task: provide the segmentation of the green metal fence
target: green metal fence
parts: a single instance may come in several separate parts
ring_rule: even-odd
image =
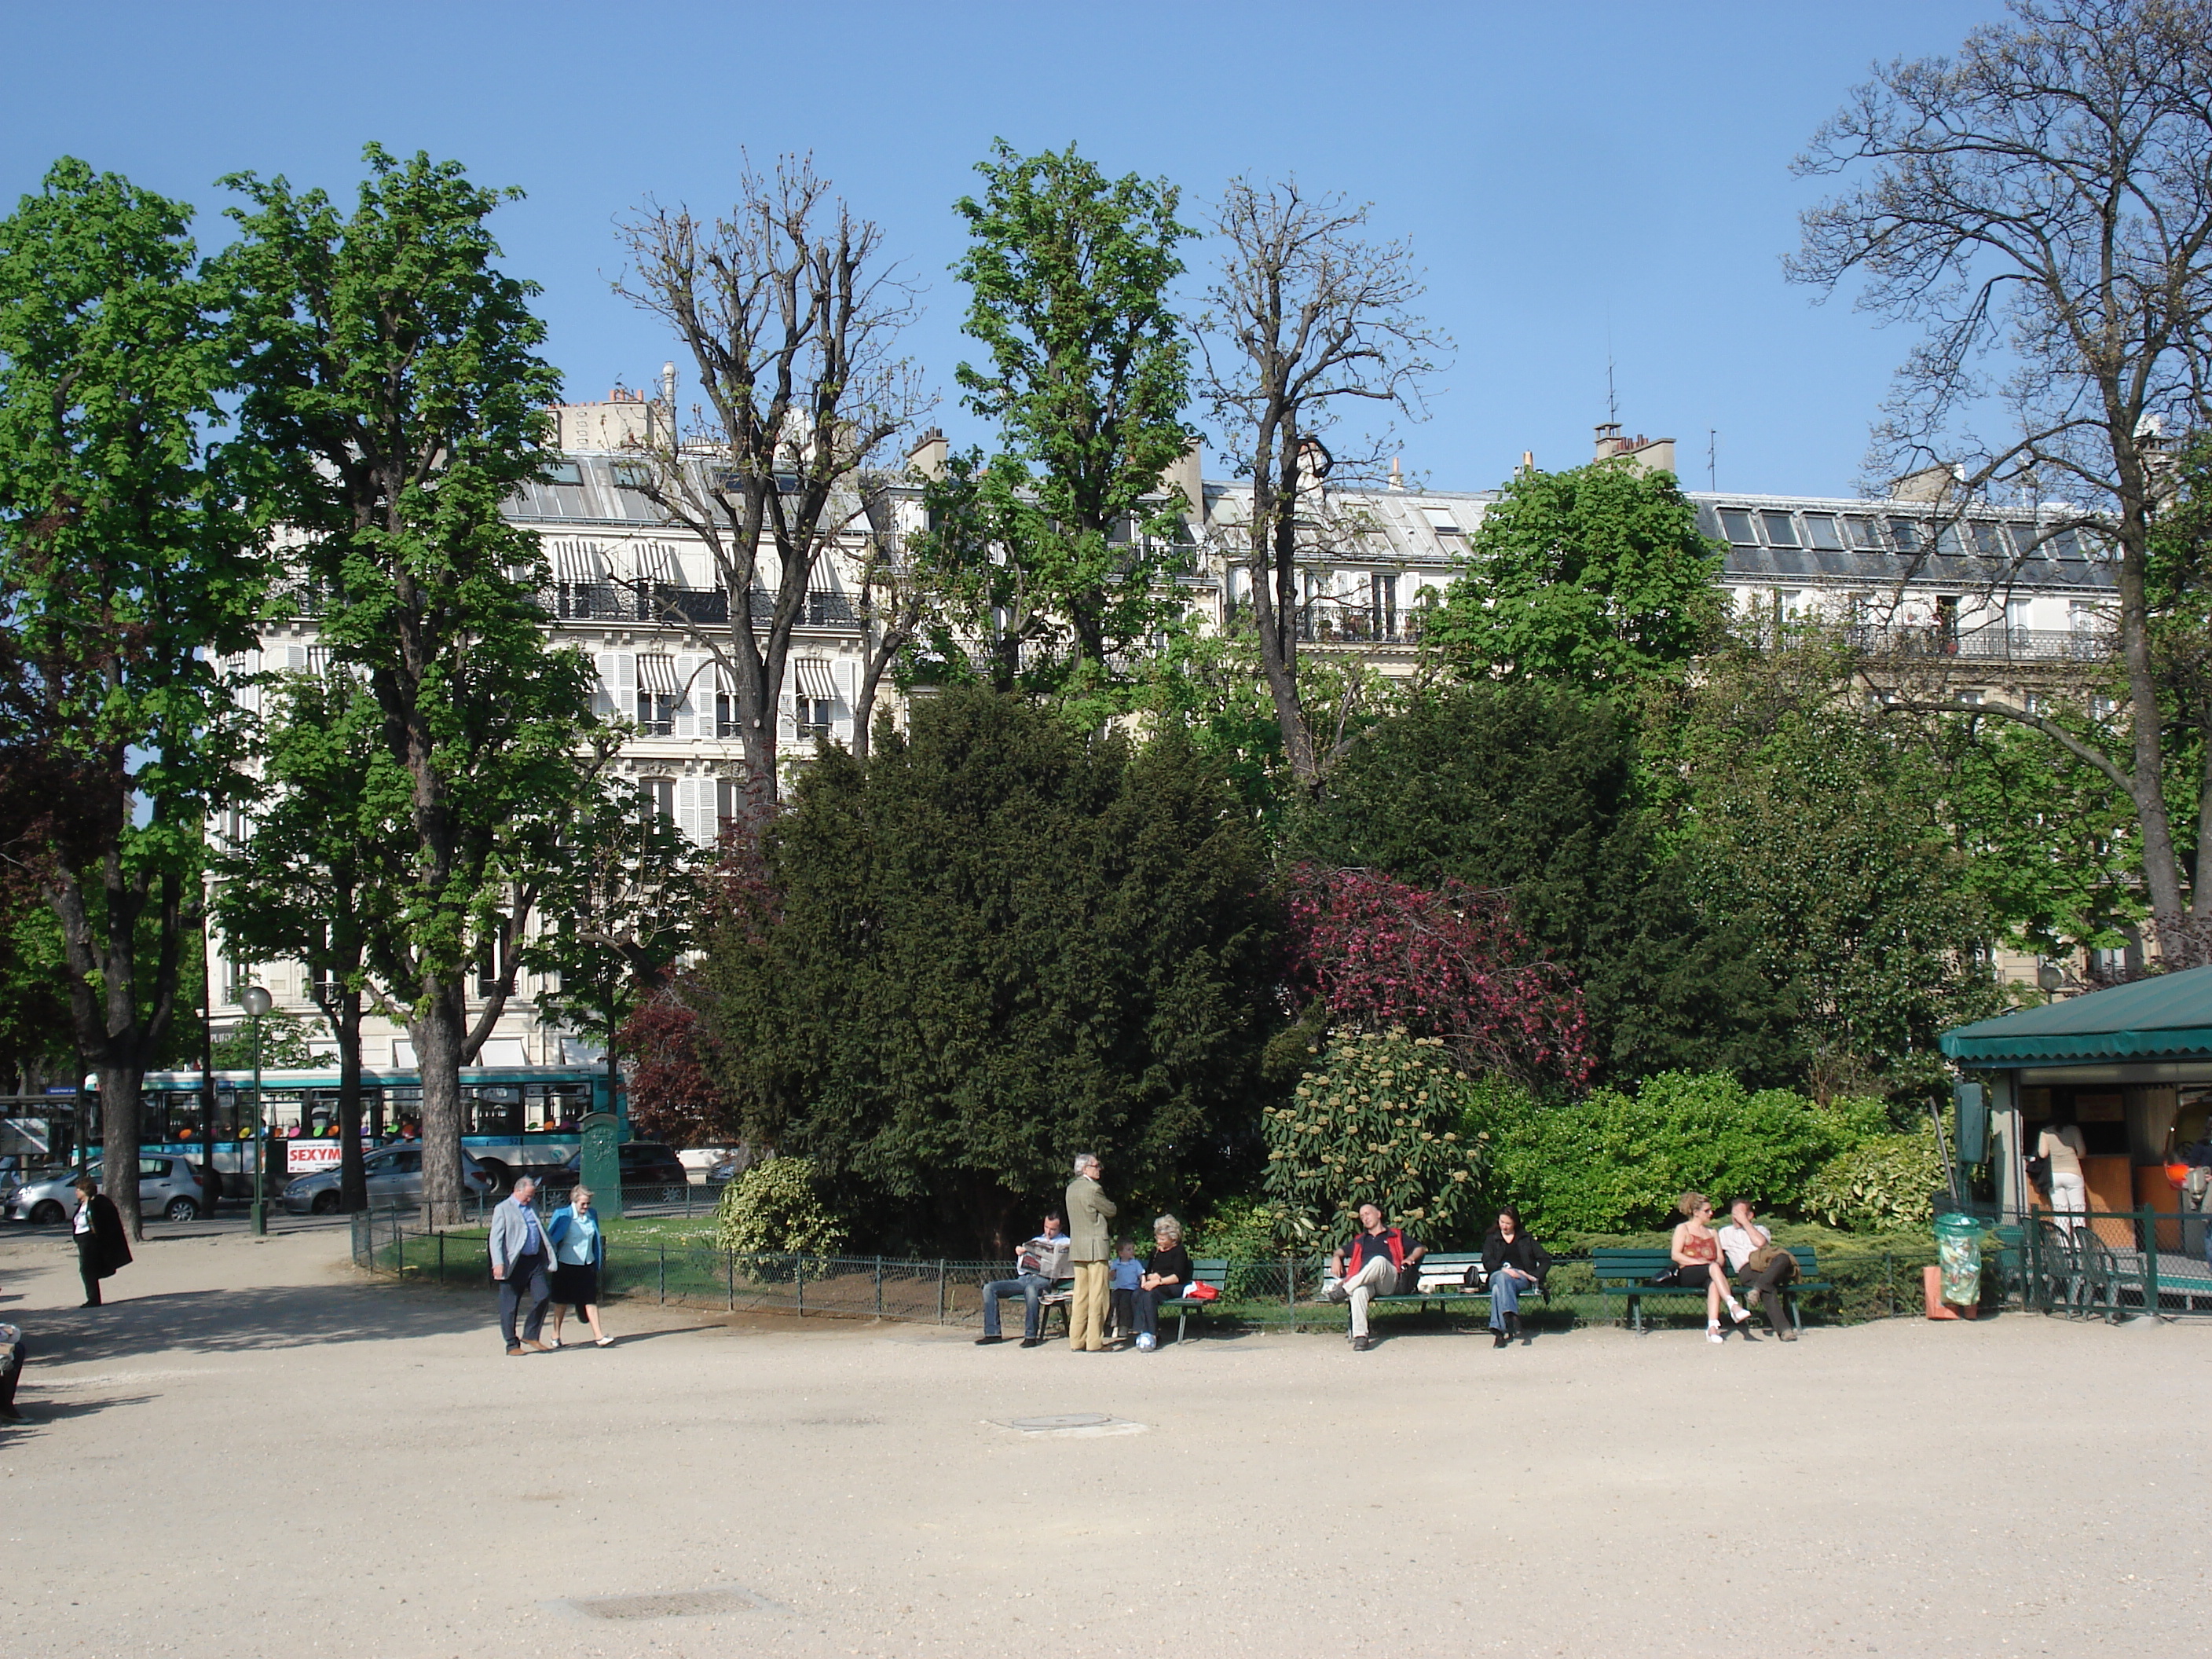
[[[602,1291],[605,1297],[736,1311],[754,1310],[969,1325],[980,1322],[982,1285],[1010,1273],[1005,1262],[886,1256],[775,1255],[741,1255],[720,1249],[706,1236],[672,1227],[665,1234],[611,1233]],[[1922,1269],[1936,1261],[1933,1240],[1908,1239],[1861,1250],[1820,1248],[1820,1278],[1833,1287],[1806,1297],[1803,1306],[1808,1322],[1849,1324],[1922,1312]],[[477,1230],[445,1231],[426,1227],[418,1210],[386,1210],[354,1217],[352,1238],[355,1263],[373,1273],[418,1283],[485,1288],[490,1285],[486,1236]],[[1315,1256],[1231,1262],[1223,1298],[1205,1318],[1280,1328],[1342,1329],[1347,1316],[1342,1305],[1318,1302],[1324,1259]],[[1626,1297],[1598,1288],[1589,1256],[1568,1252],[1553,1267],[1547,1300],[1523,1304],[1523,1318],[1537,1327],[1626,1322]],[[1484,1324],[1489,1314],[1486,1297],[1444,1293],[1421,1307],[1377,1307],[1377,1328],[1398,1321]],[[1984,1275],[1984,1303],[1991,1307],[2027,1287],[2039,1268],[1992,1249]],[[1645,1308],[1646,1324],[1702,1323],[1703,1306],[1684,1300],[1654,1301]],[[1006,1304],[1004,1315],[1018,1326],[1018,1300]],[[2202,1293],[2212,1312],[2212,1279]]]

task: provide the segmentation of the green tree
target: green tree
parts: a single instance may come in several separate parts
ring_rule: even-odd
[[[1469,548],[1464,574],[1454,582],[1423,636],[1461,678],[1537,679],[1591,690],[1620,688],[1648,676],[1677,672],[1716,638],[1722,617],[1721,553],[1696,529],[1695,513],[1670,472],[1642,471],[1616,458],[1560,473],[1527,471],[1516,474],[1486,512]]]
[[[1323,795],[1290,817],[1285,842],[1296,854],[1335,867],[1381,869],[1424,888],[1455,879],[1479,889],[1509,891],[1516,918],[1582,984],[1600,1075],[1620,1079],[1672,1069],[1724,1066],[1768,1082],[1801,1075],[1790,1007],[1749,962],[1748,940],[1726,921],[1701,915],[1676,854],[1661,841],[1642,773],[1638,726],[1616,703],[1533,682],[1443,688],[1419,696],[1375,726],[1333,774]]]
[[[260,577],[246,529],[205,442],[229,377],[189,235],[190,209],[65,158],[0,227],[0,613],[35,687],[38,739],[79,785],[67,815],[47,817],[39,876],[60,926],[71,1027],[82,1066],[98,1077],[106,1145],[125,1150],[139,1145],[142,1077],[172,1038],[187,954],[198,940],[202,823],[236,785],[234,703],[214,659],[249,646]],[[137,1228],[137,1159],[110,1158],[112,1195]]]
[[[1703,683],[1683,696],[1681,718],[1649,769],[1680,781],[1673,819],[1701,911],[1739,927],[1759,973],[1797,1009],[1815,1091],[1924,1088],[1945,1074],[1935,1039],[1943,1029],[1993,1012],[2002,1001],[1985,963],[1992,928],[1955,841],[1942,781],[1923,751],[1890,732],[1880,713],[1845,702],[1814,652],[1784,652],[1775,659],[1743,654],[1712,659]]]
[[[384,959],[370,965],[403,1008],[422,1076],[425,1200],[441,1223],[461,1213],[459,1068],[478,1051],[512,993],[519,957],[497,941],[524,937],[544,872],[560,866],[559,831],[591,772],[579,751],[592,726],[592,670],[579,653],[550,647],[534,596],[548,578],[535,537],[505,522],[501,504],[544,464],[545,406],[558,392],[557,375],[536,353],[544,331],[527,305],[535,288],[495,269],[498,249],[486,222],[503,196],[470,184],[458,163],[395,158],[370,145],[368,178],[349,214],[321,192],[240,174],[240,240],[222,258],[246,386],[240,419],[258,454],[257,495],[270,515],[298,532],[295,557],[336,669],[361,673],[381,716],[382,744],[405,779],[409,804]],[[496,952],[491,994],[470,1014],[471,968]]]
[[[987,678],[1001,690],[1022,684],[1085,696],[1121,678],[1116,661],[1183,612],[1169,578],[1188,562],[1192,544],[1183,518],[1197,504],[1162,494],[1162,473],[1195,439],[1182,418],[1189,388],[1188,343],[1166,289],[1185,269],[1176,250],[1193,232],[1175,219],[1179,192],[1164,180],[1111,179],[1074,149],[1022,157],[1002,140],[977,167],[986,189],[955,204],[969,228],[970,248],[955,269],[971,291],[965,330],[988,350],[988,365],[958,367],[968,407],[1000,427],[995,458],[948,477],[946,495],[964,481],[974,501],[936,503],[940,514],[964,514],[980,533],[965,566],[987,582],[969,628],[990,641]]]
[[[274,676],[264,694],[270,713],[257,736],[259,786],[246,840],[219,861],[214,916],[234,960],[295,960],[305,967],[311,994],[325,1016],[338,1047],[341,1206],[350,1212],[368,1207],[362,1151],[362,1020],[370,998],[369,963],[389,955],[404,871],[395,860],[410,816],[410,780],[384,744],[384,713],[364,684],[349,672]]]
[[[1099,1152],[1122,1199],[1188,1205],[1249,1165],[1259,1060],[1271,1025],[1273,927],[1260,844],[1220,775],[1174,735],[1137,750],[1121,735],[1085,736],[1018,700],[969,689],[919,703],[909,735],[879,742],[867,762],[826,751],[806,771],[790,813],[770,830],[759,881],[732,884],[732,912],[713,935],[701,978],[719,1078],[744,1115],[747,1142],[811,1158],[853,1214],[874,1213],[878,1231],[908,1239],[957,1236],[1005,1245],[1017,1212],[1059,1191],[1073,1151]]]
[[[274,1009],[260,1021],[258,1058],[264,1069],[307,1066],[315,1059],[313,1040],[319,1031],[314,1021],[304,1021],[282,1009]],[[242,1018],[221,1038],[212,1043],[211,1058],[216,1070],[251,1070],[256,1060],[255,1040],[252,1019]]]

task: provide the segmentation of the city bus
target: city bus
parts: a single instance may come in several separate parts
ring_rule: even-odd
[[[460,1073],[463,1144],[502,1189],[523,1171],[556,1168],[580,1150],[580,1119],[592,1111],[611,1112],[617,1119],[617,1140],[629,1139],[626,1092],[605,1066],[522,1066],[464,1067]],[[143,1151],[205,1158],[210,1146],[228,1196],[244,1196],[253,1182],[254,1150],[246,1135],[251,1122],[253,1079],[251,1071],[218,1071],[211,1125],[198,1072],[149,1073],[145,1077],[142,1108]],[[338,1164],[338,1076],[335,1066],[263,1070],[262,1089],[270,1138],[269,1189],[273,1195],[288,1179]],[[422,1109],[421,1077],[414,1068],[363,1068],[361,1082],[364,1146],[416,1133]],[[96,1149],[100,1128],[96,1108],[89,1120],[90,1140]],[[61,1113],[70,1112],[69,1097],[59,1097]]]

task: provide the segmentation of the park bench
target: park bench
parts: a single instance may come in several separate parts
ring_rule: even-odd
[[[1600,1248],[1592,1252],[1594,1276],[1608,1304],[1613,1296],[1625,1294],[1633,1329],[1643,1333],[1642,1304],[1647,1298],[1687,1297],[1702,1304],[1706,1295],[1705,1289],[1654,1285],[1650,1281],[1674,1264],[1668,1249]],[[1776,1293],[1788,1297],[1785,1307],[1794,1328],[1802,1329],[1802,1297],[1808,1292],[1834,1288],[1817,1277],[1816,1249],[1809,1245],[1784,1245],[1798,1261],[1798,1277]]]
[[[1453,1303],[1477,1302],[1486,1307],[1489,1301],[1488,1291],[1468,1291],[1465,1286],[1466,1270],[1482,1262],[1480,1251],[1454,1253],[1431,1253],[1421,1259],[1415,1267],[1416,1288],[1413,1291],[1373,1298],[1370,1307],[1413,1304],[1425,1312],[1432,1304],[1441,1310],[1448,1310]],[[1548,1289],[1540,1286],[1538,1296],[1548,1299]]]
[[[1041,1332],[1053,1309],[1060,1310],[1063,1338],[1069,1334],[1073,1281],[1072,1277],[1059,1279],[1042,1299],[1040,1316]],[[1192,1312],[1203,1313],[1218,1304],[1183,1297],[1159,1303],[1158,1312],[1177,1314],[1177,1342],[1186,1340],[1188,1319]],[[1196,1282],[1211,1285],[1225,1297],[1228,1264],[1226,1259],[1194,1259],[1193,1270]]]

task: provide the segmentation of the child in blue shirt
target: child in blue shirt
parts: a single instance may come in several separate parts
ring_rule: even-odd
[[[1126,1237],[1120,1241],[1116,1258],[1109,1264],[1113,1322],[1116,1334],[1126,1338],[1134,1328],[1134,1297],[1140,1286],[1145,1265],[1135,1258],[1133,1243]]]

